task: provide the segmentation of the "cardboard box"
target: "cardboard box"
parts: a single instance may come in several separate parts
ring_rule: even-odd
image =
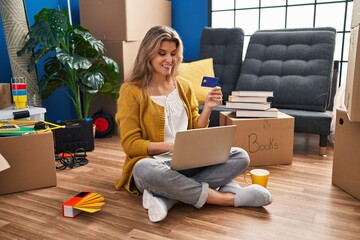
[[[105,54],[112,59],[118,63],[120,70],[120,81],[125,82],[130,75],[141,43],[141,41],[103,41],[105,46],[106,50]],[[89,112],[89,116],[92,116],[96,112],[101,109],[103,109],[114,117],[117,111],[117,99],[112,99],[109,97],[98,94],[94,99],[90,107]],[[112,134],[119,135],[118,125],[115,122]]]
[[[336,110],[336,118],[334,150],[333,163],[332,183],[343,190],[356,198],[360,200],[360,173],[360,143],[359,139],[360,133],[360,123],[356,122],[351,122],[348,118],[346,112],[341,110]]]
[[[139,41],[103,41],[105,45],[106,51],[106,55],[114,60],[118,63],[120,70],[120,81],[125,82],[130,75],[141,42]],[[96,112],[101,109],[112,115],[114,118],[117,111],[117,99],[111,99],[110,97],[97,94],[92,103],[89,109],[89,116],[91,116]],[[118,125],[115,122],[112,134],[119,135]]]
[[[353,2],[352,19],[351,24],[351,28],[354,28],[360,24],[360,0],[354,0]]]
[[[102,40],[133,41],[142,40],[149,28],[158,25],[164,25],[171,26],[171,1],[159,0],[80,0],[79,3],[81,25],[89,30],[97,39]]]
[[[350,39],[349,52],[347,72],[347,76],[346,81],[344,102],[346,109],[347,107],[348,114],[350,121],[355,121],[360,122],[360,67],[359,69],[360,63],[360,36],[359,25],[357,27],[351,30]]]
[[[10,84],[8,83],[0,83],[0,109],[3,109],[10,106],[11,105],[11,101]]]
[[[0,195],[10,193],[53,186],[57,185],[56,173],[53,138],[53,135],[51,131],[48,132],[11,137],[0,137],[0,152],[4,158],[8,161],[10,168],[0,172]]]
[[[281,164],[291,164],[293,157],[294,127],[294,117],[285,114],[280,112],[278,118],[236,118],[234,112],[220,112],[220,125],[237,125],[237,132],[233,142],[233,146],[237,146],[246,150],[250,157],[250,166],[274,165]]]
[[[104,44],[106,49],[105,55],[111,58],[117,62],[119,66],[120,70],[120,79],[122,82],[126,81],[126,80],[130,74],[131,71],[139,48],[141,43],[140,41],[103,41]]]

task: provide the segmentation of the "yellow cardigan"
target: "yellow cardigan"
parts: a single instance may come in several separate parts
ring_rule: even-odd
[[[120,127],[121,144],[126,155],[121,178],[115,182],[115,188],[118,190],[123,187],[130,193],[134,195],[139,195],[139,192],[134,183],[133,178],[133,167],[138,160],[149,157],[147,150],[149,142],[160,142],[164,141],[165,131],[165,115],[164,108],[151,100],[149,96],[132,82],[122,84],[120,91],[120,95],[117,102],[118,110],[115,118]],[[198,117],[199,119],[198,104],[191,83],[185,80],[177,80],[177,86],[178,90],[188,116],[188,129],[198,128]]]

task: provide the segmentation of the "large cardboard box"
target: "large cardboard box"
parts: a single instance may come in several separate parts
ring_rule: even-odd
[[[103,41],[105,45],[106,51],[106,55],[114,60],[118,63],[120,70],[120,81],[125,82],[130,75],[141,41]],[[117,111],[117,99],[112,99],[109,97],[98,94],[94,99],[90,107],[89,112],[90,117],[97,111],[102,109],[113,116],[114,118]],[[115,122],[112,133],[119,136],[118,126]]]
[[[106,49],[105,55],[109,57],[116,61],[118,63],[120,70],[120,80],[123,82],[127,79],[130,74],[131,71],[141,42],[139,41],[103,41]]]
[[[0,109],[3,109],[10,106],[11,105],[11,101],[10,84],[8,83],[0,83]]]
[[[53,135],[51,131],[48,132],[11,137],[0,137],[0,154],[6,159],[10,166],[10,168],[0,172],[0,195],[10,193],[46,187],[55,186],[57,185],[53,138]]]
[[[337,110],[336,115],[335,138],[334,147],[333,166],[332,183],[346,192],[350,194],[360,200],[360,154],[360,143],[359,139],[360,133],[360,123],[356,122],[351,122],[348,118],[346,112],[341,110]]]
[[[149,28],[158,25],[164,25],[171,26],[171,1],[161,0],[83,0],[79,0],[80,16],[80,22],[82,26],[90,30],[95,37],[100,40],[134,41],[142,40]]]
[[[233,142],[233,146],[237,146],[246,150],[250,157],[250,166],[276,165],[279,164],[291,164],[293,157],[294,127],[294,117],[279,112],[279,118],[236,118],[234,112],[220,112],[220,125],[237,125],[237,131]]]
[[[351,24],[351,28],[355,28],[356,26],[360,24],[360,0],[354,0],[353,3],[352,19]]]
[[[348,114],[350,121],[355,121],[360,122],[360,67],[359,69],[360,63],[360,36],[359,25],[357,27],[351,30],[350,39],[349,52],[347,72],[347,76],[346,81],[344,102],[346,109],[347,107]]]

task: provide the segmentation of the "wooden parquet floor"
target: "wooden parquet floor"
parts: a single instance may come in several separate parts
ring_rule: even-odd
[[[331,184],[333,147],[328,147],[328,157],[318,156],[318,137],[314,136],[295,134],[294,153],[293,163],[289,165],[265,166],[271,173],[268,189],[273,193],[273,203],[263,208],[236,208],[205,205],[201,210],[185,204],[178,203],[169,212],[168,216],[163,222],[153,223],[148,220],[147,211],[141,206],[141,197],[133,197],[125,191],[115,191],[113,183],[120,176],[124,158],[124,154],[119,143],[119,138],[115,137],[95,140],[95,150],[88,153],[89,164],[81,167],[57,172],[58,185],[53,187],[0,196],[0,239],[69,239],[73,240],[82,239],[233,239],[322,239],[326,240],[339,239],[360,239],[360,201]],[[106,203],[100,212],[91,214],[82,213],[75,218],[62,218],[61,203],[81,191],[93,191],[104,195]],[[242,175],[235,179],[240,185],[245,186]]]

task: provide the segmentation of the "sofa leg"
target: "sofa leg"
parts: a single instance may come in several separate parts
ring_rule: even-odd
[[[322,156],[326,156],[327,154],[327,147],[319,147],[319,154]]]
[[[326,156],[327,154],[327,135],[320,135],[319,150],[319,154],[322,156]]]

